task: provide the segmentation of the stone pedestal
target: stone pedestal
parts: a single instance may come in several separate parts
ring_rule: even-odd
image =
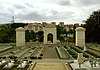
[[[84,61],[83,53],[78,53],[77,62],[79,63],[83,63]]]
[[[20,27],[16,29],[16,46],[24,46],[25,44],[25,29],[21,27]]]
[[[76,33],[76,46],[84,47],[85,45],[85,31],[86,29],[82,27],[79,27],[75,29]]]

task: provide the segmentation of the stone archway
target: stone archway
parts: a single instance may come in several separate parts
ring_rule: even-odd
[[[50,32],[47,36],[47,41],[53,43],[53,36]]]
[[[44,36],[44,44],[48,44],[48,35],[51,34],[52,34],[53,38],[52,37],[53,41],[52,39],[52,44],[56,44],[57,40],[57,34],[55,25],[51,24],[46,25],[44,28],[43,26]]]

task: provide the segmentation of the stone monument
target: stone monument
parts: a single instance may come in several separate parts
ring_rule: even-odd
[[[18,27],[20,28],[16,28],[16,46],[24,46],[25,44],[25,29],[22,27]]]
[[[48,44],[48,36],[50,33],[53,37],[53,39],[52,44],[56,44],[57,40],[57,36],[56,27],[54,24],[47,24],[44,28],[43,26],[44,36],[44,44]]]
[[[86,29],[82,27],[78,27],[74,30],[76,31],[76,46],[84,47],[85,45],[85,31]]]

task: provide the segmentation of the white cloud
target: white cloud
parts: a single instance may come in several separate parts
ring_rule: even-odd
[[[11,17],[14,16],[15,16],[16,21],[28,22],[31,21],[29,22],[36,21],[55,21],[60,22],[58,21],[63,21],[67,23],[82,23],[82,21],[86,19],[89,14],[90,14],[95,10],[96,10],[100,9],[99,6],[100,8],[100,0],[90,0],[92,1],[88,0],[37,0],[39,1],[35,0],[15,0],[17,1],[13,0],[0,0],[0,23],[9,23],[7,22],[11,21]]]

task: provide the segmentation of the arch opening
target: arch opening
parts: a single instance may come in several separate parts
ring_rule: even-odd
[[[47,36],[47,40],[49,43],[53,43],[53,34],[49,33]]]

